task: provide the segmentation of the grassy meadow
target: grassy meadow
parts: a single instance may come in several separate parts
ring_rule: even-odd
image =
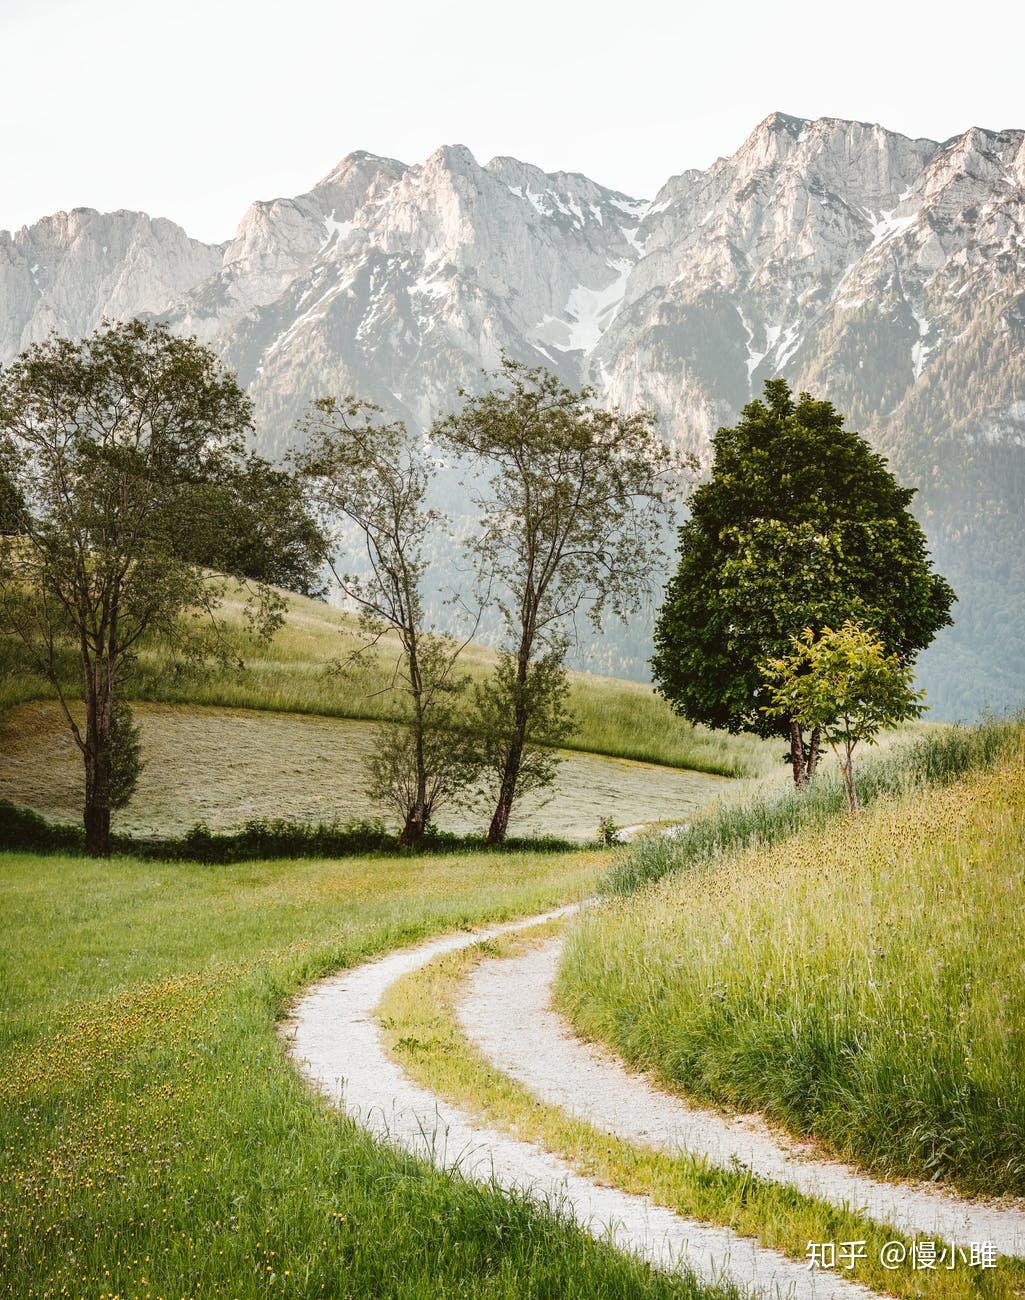
[[[620,855],[601,884],[604,893],[628,894],[675,873],[706,871],[748,846],[767,847],[791,836],[827,827],[847,813],[847,800],[833,756],[825,754],[815,779],[803,792],[796,792],[786,769],[778,767],[758,782],[744,782],[724,791],[723,798],[691,819],[685,836],[643,836],[629,853]],[[858,796],[863,807],[923,786],[940,785],[959,779],[966,771],[995,762],[1020,744],[1021,724],[1013,719],[974,727],[934,727],[911,724],[883,734],[859,756],[857,775]]]
[[[289,594],[287,622],[268,645],[261,645],[246,634],[238,598],[225,602],[226,639],[245,667],[182,674],[159,647],[142,649],[129,689],[135,699],[158,703],[200,705],[385,722],[394,717],[395,695],[387,690],[394,662],[387,641],[357,669],[346,662],[357,645],[354,619],[344,612],[316,601]],[[578,724],[568,749],[728,776],[756,776],[774,765],[779,745],[715,733],[680,720],[649,685],[573,672],[571,676],[571,707]],[[0,647],[0,715],[12,706],[52,694],[40,678],[18,671],[14,647]],[[474,679],[488,674],[494,662],[494,652],[481,645],[469,645],[463,655],[463,668]],[[75,666],[69,659],[67,675],[73,691]]]
[[[559,1002],[583,1034],[607,1041],[630,1060],[695,1098],[739,1108],[760,1110],[795,1133],[815,1137],[834,1153],[886,1174],[942,1179],[969,1193],[1025,1195],[1025,995],[1019,931],[1025,903],[1025,733],[1018,723],[918,741],[918,774],[901,794],[897,784],[857,818],[825,813],[795,828],[770,800],[760,834],[750,811],[730,842],[730,813],[718,846],[707,834],[704,853],[654,863],[664,869],[634,872],[622,863],[612,876],[629,890],[581,919],[572,930],[558,981]]]
[[[5,939],[0,960],[0,1295],[12,1297],[348,1297],[626,1297],[665,1300],[698,1295],[690,1280],[661,1276],[520,1199],[463,1183],[377,1145],[314,1096],[287,1060],[275,1029],[290,997],[313,978],[434,932],[539,910],[592,892],[603,858],[584,852],[556,856],[507,855],[498,866],[468,857],[280,862],[213,867],[0,854]]]

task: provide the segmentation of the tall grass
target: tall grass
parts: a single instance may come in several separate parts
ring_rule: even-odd
[[[535,911],[592,889],[595,856],[509,856],[499,869],[467,859],[257,863],[218,869],[117,860],[0,856],[0,895],[6,939],[0,953],[0,1296],[259,1298],[372,1297],[522,1300],[526,1296],[695,1300],[700,1291],[686,1279],[662,1276],[525,1200],[464,1182],[376,1144],[311,1093],[285,1057],[274,1027],[289,997],[312,978],[441,929]]]
[[[732,853],[753,844],[769,846],[800,831],[811,831],[825,826],[846,810],[846,796],[838,774],[825,768],[805,791],[798,794],[791,785],[762,792],[738,801],[727,801],[694,819],[687,831],[675,836],[646,836],[610,870],[603,882],[604,891],[614,894],[628,894],[669,874],[714,866]],[[857,775],[859,798],[864,806],[925,786],[946,784],[969,772],[992,764],[1021,744],[1023,721],[1013,718],[970,727],[957,726],[923,732],[863,761]]]
[[[1025,913],[1025,770],[1020,723],[929,737],[872,765],[874,806],[857,818],[828,816],[828,800],[803,821],[781,802],[777,817],[748,815],[726,822],[702,859],[690,854],[641,895],[617,898],[582,918],[571,934],[558,984],[559,1001],[583,1033],[608,1041],[632,1061],[700,1099],[763,1112],[794,1131],[819,1138],[840,1155],[886,1173],[948,1180],[968,1192],[1025,1194],[1025,992],[1020,943],[1021,916]]]
[[[907,1300],[1019,1300],[1025,1278],[1025,1262],[1006,1258],[993,1270],[894,1270],[881,1263],[885,1244],[901,1234],[847,1205],[841,1207],[756,1174],[743,1164],[718,1166],[685,1150],[665,1151],[623,1139],[543,1099],[500,1069],[467,1038],[458,1016],[467,976],[481,960],[512,957],[534,944],[544,931],[535,928],[441,957],[394,983],[377,1010],[384,1041],[410,1077],[463,1110],[478,1115],[488,1128],[503,1130],[563,1157],[579,1172],[598,1183],[648,1197],[688,1219],[724,1225],[798,1261],[806,1262],[809,1241],[863,1241],[866,1255],[853,1262],[845,1277],[875,1293]]]

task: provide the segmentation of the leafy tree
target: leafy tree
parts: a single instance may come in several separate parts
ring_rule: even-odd
[[[247,609],[256,634],[269,637],[282,618],[283,600],[264,580],[307,573],[317,546],[308,521],[295,523],[299,500],[289,492],[267,493],[268,466],[245,451],[251,406],[232,376],[196,340],[174,338],[166,328],[135,321],[101,328],[80,342],[54,336],[28,349],[0,374],[0,467],[7,484],[7,527],[0,541],[0,634],[16,640],[26,661],[52,685],[83,759],[85,772],[84,819],[88,852],[109,854],[110,811],[131,790],[138,765],[130,716],[118,709],[127,674],[143,642],[156,639],[189,657],[230,656],[215,613],[231,578],[245,579],[252,570],[262,581],[248,587]],[[77,662],[78,688],[64,668],[70,655]],[[79,690],[85,702],[81,724],[71,702]]]
[[[535,654],[521,679],[517,656],[500,648],[497,665],[488,679],[475,687],[473,705],[467,724],[475,755],[475,766],[487,793],[501,792],[508,772],[510,752],[517,746],[522,717],[527,719],[513,788],[515,799],[552,788],[560,761],[558,750],[572,732],[573,720],[568,709],[569,684],[563,662],[566,644],[558,641]],[[500,843],[505,837],[509,819],[506,815],[499,834],[493,820],[488,840]]]
[[[3,448],[0,444],[0,536],[18,533],[18,521],[23,505],[19,498],[11,469],[4,464]]]
[[[401,844],[418,844],[434,811],[465,788],[472,774],[465,746],[458,738],[454,702],[465,683],[457,672],[457,660],[466,643],[434,633],[426,625],[422,593],[427,539],[441,517],[426,504],[433,469],[419,440],[400,423],[375,423],[379,408],[355,399],[324,398],[316,402],[304,424],[306,448],[296,462],[309,483],[326,531],[330,533],[334,549],[327,559],[338,585],[359,609],[363,642],[355,656],[357,660],[391,637],[399,647],[391,687],[402,692],[405,735],[382,733],[370,771],[369,793],[396,809],[402,821]],[[342,571],[340,557],[348,552],[353,528],[360,540],[367,562],[363,574]]]
[[[674,463],[647,413],[629,415],[594,407],[592,390],[572,391],[550,373],[504,358],[490,390],[476,397],[463,392],[463,409],[435,425],[436,441],[464,457],[475,477],[472,497],[480,515],[480,532],[471,544],[480,583],[493,594],[507,634],[506,648],[495,678],[479,699],[479,713],[495,729],[487,731],[489,758],[498,791],[487,839],[498,843],[505,838],[513,804],[527,787],[550,783],[554,757],[537,755],[536,746],[557,744],[566,734],[564,655],[581,611],[598,627],[607,610],[624,619],[639,606],[661,555],[661,530],[669,512],[668,490]]]
[[[809,737],[798,719],[765,712],[762,666],[766,658],[787,653],[792,637],[808,627],[815,633],[851,618],[876,629],[887,650],[908,664],[949,623],[954,594],[949,584],[932,570],[924,534],[909,508],[915,490],[899,486],[885,463],[858,433],[847,429],[831,403],[802,394],[796,403],[784,379],[767,381],[764,398],[746,406],[736,427],[720,429],[715,437],[712,476],[693,493],[690,516],[679,531],[679,560],[656,625],[653,670],[659,689],[679,713],[694,722],[730,730],[788,736],[795,783],[801,787],[815,769],[822,732],[813,726]]]
[[[859,810],[854,772],[854,750],[859,742],[871,740],[883,730],[921,715],[923,693],[913,689],[914,671],[895,654],[888,654],[877,634],[850,619],[836,630],[826,627],[817,635],[809,628],[793,640],[790,654],[768,659],[763,667],[770,703],[763,707],[768,715],[798,721],[801,726],[819,730],[838,758],[851,812]]]
[[[323,596],[323,572],[327,556],[327,539],[306,502],[307,484],[303,478],[252,454],[208,487],[205,503],[204,537],[213,542],[208,555],[212,565],[228,572],[246,575],[249,579],[317,598]]]
[[[366,792],[374,802],[394,810],[403,828],[399,843],[414,846],[422,841],[440,807],[473,803],[473,786],[479,774],[481,760],[475,734],[466,726],[466,677],[452,675],[453,652],[459,648],[455,643],[435,635],[420,637],[419,654],[420,679],[426,689],[418,724],[415,713],[401,726],[380,727],[367,766]]]

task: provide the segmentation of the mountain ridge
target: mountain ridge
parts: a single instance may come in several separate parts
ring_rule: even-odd
[[[957,624],[923,660],[923,675],[949,715],[1025,700],[1025,663],[1008,649],[1025,633],[1025,544],[1020,523],[1025,462],[1025,130],[971,127],[945,141],[905,136],[874,124],[832,117],[806,119],[776,112],[765,116],[733,154],[669,177],[652,199],[638,199],[569,171],[549,172],[502,154],[481,165],[465,145],[446,145],[413,165],[363,150],[349,153],[303,194],[254,202],[226,242],[204,245],[171,222],[126,210],[107,215],[79,208],[0,236],[0,362],[50,330],[83,334],[104,316],[151,314],[209,343],[237,372],[253,398],[260,445],[271,454],[282,451],[306,402],[323,393],[353,391],[424,430],[506,353],[556,371],[568,384],[592,384],[602,402],[654,409],[666,437],[707,463],[710,440],[774,374],[831,399],[920,492],[917,505],[940,564],[962,596]],[[590,653],[622,655],[593,665],[643,672],[645,647],[616,635]]]

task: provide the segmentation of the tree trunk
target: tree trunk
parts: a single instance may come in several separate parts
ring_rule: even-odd
[[[415,788],[411,805],[407,810],[405,823],[399,838],[399,846],[406,847],[418,844],[422,841],[426,829],[427,817],[427,779],[425,748],[425,726],[422,679],[416,632],[411,629],[407,642],[411,691],[414,706],[413,727],[414,749],[414,774]]]
[[[521,723],[519,717],[507,753],[496,805],[486,839],[489,844],[503,843],[506,837],[521,763],[526,722],[525,715]]]
[[[86,783],[84,812],[85,846],[87,854],[100,857],[110,857],[110,825],[111,815],[109,803],[110,743],[109,724],[105,727],[101,709],[87,708],[86,752],[85,757]]]
[[[795,787],[799,790],[803,790],[806,782],[806,773],[804,747],[802,728],[796,721],[790,719],[790,753]]]
[[[489,844],[503,843],[507,834],[509,821],[517,786],[525,741],[528,719],[522,689],[516,703],[513,729],[506,755],[497,801],[486,839]]]
[[[400,847],[410,847],[418,845],[423,839],[426,828],[426,815],[424,802],[420,801],[409,810],[398,842]]]
[[[85,843],[86,854],[97,857],[109,857],[111,853],[110,836],[110,809],[97,800],[89,802],[89,796],[87,791],[87,801],[84,811]]]
[[[859,810],[859,805],[853,769],[853,750],[848,748],[846,754],[846,762],[840,760],[840,765],[848,800],[850,814],[856,814]]]
[[[487,835],[487,844],[499,844],[504,842],[518,782],[529,719],[526,703],[526,688],[530,663],[530,650],[533,640],[533,629],[527,628],[524,632],[517,659],[517,689],[512,732],[506,754],[496,805]]]
[[[806,778],[810,781],[813,776],[817,766],[821,751],[821,728],[815,727],[811,734],[806,771]]]

